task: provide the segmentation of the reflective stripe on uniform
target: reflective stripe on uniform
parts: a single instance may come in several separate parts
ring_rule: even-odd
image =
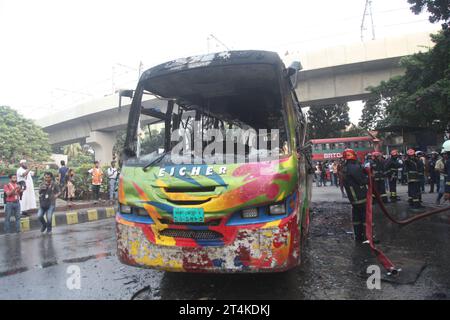
[[[359,200],[357,201],[351,203],[353,204],[361,204],[366,203],[366,199],[361,199],[363,200]]]
[[[350,185],[350,189],[353,199],[355,199],[356,201],[357,198],[354,188],[351,186]]]

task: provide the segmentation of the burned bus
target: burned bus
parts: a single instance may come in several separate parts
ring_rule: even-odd
[[[277,53],[262,51],[229,51],[174,60],[149,69],[142,74],[132,97],[119,184],[119,204],[116,216],[117,248],[119,260],[128,265],[173,271],[190,272],[274,272],[287,270],[300,264],[308,228],[311,191],[310,148],[306,142],[307,120],[299,105],[293,82],[299,67],[286,68]]]

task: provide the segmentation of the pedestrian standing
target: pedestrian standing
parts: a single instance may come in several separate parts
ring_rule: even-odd
[[[64,160],[61,160],[60,162],[61,166],[58,171],[58,179],[60,186],[61,190],[65,187],[66,181],[66,176],[69,169],[66,165]]]
[[[335,160],[334,162],[333,160],[332,165],[332,173],[333,181],[334,185],[338,188],[339,187],[338,180],[338,165]]]
[[[352,207],[352,218],[354,234],[354,240],[360,243],[366,241],[365,230],[366,203],[368,178],[364,168],[357,160],[356,153],[351,149],[346,149],[343,153],[343,158],[345,162],[342,169],[343,184]]]
[[[343,198],[347,198],[346,194],[344,190],[343,177],[343,172],[344,160],[342,159],[340,159],[338,163],[337,168],[338,181],[342,197]]]
[[[321,174],[321,178],[323,186],[326,187],[327,177],[327,164],[326,162],[322,164],[321,170],[322,170]]]
[[[329,162],[327,166],[327,178],[330,182],[330,186],[332,186],[334,182],[333,181],[333,177],[332,162]]]
[[[35,173],[27,166],[27,162],[24,158],[19,162],[20,166],[16,173],[17,175],[17,180],[18,184],[22,183],[24,187],[22,195],[20,199],[20,208],[23,215],[26,215],[27,211],[37,208],[36,203],[36,199],[32,177]]]
[[[69,169],[68,173],[67,171],[66,182],[66,189],[65,187],[66,193],[66,200],[68,201],[68,205],[70,208],[73,204],[73,200],[75,197],[75,184],[74,180],[75,178],[75,174],[73,169]]]
[[[321,177],[322,173],[321,164],[322,163],[318,162],[315,167],[315,171],[316,185],[317,187],[321,187],[322,185],[322,179]]]
[[[53,174],[50,172],[46,172],[44,175],[44,182],[40,185],[39,190],[39,203],[38,218],[41,223],[41,231],[43,234],[46,230],[49,235],[52,231],[52,221],[53,213],[55,209],[57,197],[61,194],[61,190],[59,184],[53,181]],[[43,218],[45,214],[45,219]]]
[[[436,183],[437,192],[439,193],[439,187],[440,189],[439,182],[439,173],[437,172],[435,167],[438,159],[438,153],[434,150],[431,155],[431,157],[428,163],[428,168],[430,185],[430,189],[429,193],[434,193],[434,187]]]
[[[446,162],[448,158],[448,154],[443,150],[441,152],[442,157],[441,158],[437,160],[435,167],[436,172],[439,174],[438,190],[438,194],[436,200],[436,204],[439,205],[441,200],[444,195],[445,189],[445,183],[447,175],[445,169],[445,162]]]
[[[20,195],[23,189],[18,185],[17,180],[17,174],[9,174],[9,183],[4,186],[5,200],[5,213],[4,230],[6,234],[10,232],[10,224],[11,216],[15,216],[16,233],[20,233],[20,211],[21,213],[20,206]]]
[[[94,164],[94,168],[90,169],[88,172],[91,174],[92,182],[93,199],[95,204],[100,200],[100,196],[99,194],[103,179],[103,172],[101,168],[100,169],[100,165],[99,161],[95,161]]]
[[[107,173],[109,190],[109,199],[111,203],[113,203],[115,198],[115,192],[118,174],[118,171],[116,167],[116,161],[112,161],[111,164],[111,166],[107,169]]]

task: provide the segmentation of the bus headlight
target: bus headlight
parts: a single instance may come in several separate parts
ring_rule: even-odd
[[[258,209],[256,208],[248,208],[250,209],[246,209],[242,210],[242,217],[245,218],[254,218],[258,217]]]
[[[139,216],[149,216],[149,215],[145,208],[139,207],[133,207],[132,210],[133,214],[137,214]]]
[[[274,215],[282,215],[286,213],[286,209],[284,201],[283,203],[280,203],[272,205],[269,206],[269,214]]]
[[[120,204],[120,208],[119,209],[120,213],[126,214],[130,214],[132,213],[132,209],[131,206]]]

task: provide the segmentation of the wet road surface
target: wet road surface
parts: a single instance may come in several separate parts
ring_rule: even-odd
[[[315,188],[310,232],[304,264],[300,267],[284,273],[276,274],[195,274],[173,273],[129,267],[119,263],[115,254],[115,232],[113,219],[55,228],[52,235],[41,235],[38,231],[0,236],[0,299],[223,299],[450,299],[450,213],[441,214],[401,228],[390,223],[379,214],[375,214],[375,232],[381,241],[379,245],[392,261],[402,267],[401,277],[388,277],[383,274],[380,290],[367,290],[367,266],[377,263],[366,245],[355,245],[351,234],[350,207],[335,187]],[[67,283],[71,275],[68,271],[72,265],[80,269],[80,289],[68,290]],[[399,217],[404,218],[417,214],[405,209],[403,204],[389,206]],[[432,196],[424,195],[425,202],[432,203]],[[405,199],[404,190],[399,193]]]

